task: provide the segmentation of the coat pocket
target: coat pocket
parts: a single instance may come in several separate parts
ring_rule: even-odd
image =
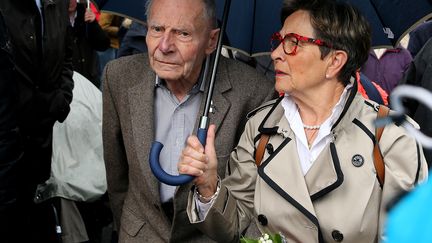
[[[133,237],[135,237],[141,229],[146,223],[143,219],[141,219],[138,217],[131,211],[128,208],[124,207],[123,210],[121,218],[120,227],[129,235]]]

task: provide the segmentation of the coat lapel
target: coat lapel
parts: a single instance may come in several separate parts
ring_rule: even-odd
[[[209,113],[210,123],[216,125],[216,134],[223,122],[230,108],[231,104],[223,95],[223,93],[228,91],[231,87],[228,77],[223,77],[227,75],[226,74],[225,72],[221,72],[219,75],[221,78],[216,81],[220,83],[218,83],[214,91],[212,100],[213,100],[212,112]],[[205,96],[204,98],[204,103],[205,101]]]
[[[160,198],[159,193],[159,185],[157,180],[153,175],[149,166],[149,158],[148,158],[151,146],[154,139],[154,81],[148,80],[144,80],[137,85],[132,87],[128,91],[132,131],[134,139],[135,147],[137,158],[141,171],[132,173],[139,173],[147,185],[150,191],[155,198]],[[155,75],[147,75],[148,79],[155,78]],[[141,76],[136,78],[144,79],[146,78]]]
[[[288,129],[289,125],[285,117],[281,117],[280,123],[278,124],[280,133],[276,136],[272,136],[269,141],[273,146],[275,150],[262,164],[259,169],[259,174],[273,189],[313,222],[318,226],[315,212],[301,168],[298,156],[293,157],[292,155],[297,155],[297,151],[295,139],[292,133],[288,135],[285,131],[289,131]],[[291,160],[287,160],[287,158],[292,158]]]
[[[215,87],[213,91],[212,102],[213,102],[211,112],[209,112],[209,124],[216,124],[216,134],[220,127],[230,108],[231,104],[223,95],[223,93],[228,92],[232,87],[229,81],[230,80],[225,70],[220,66],[217,75],[217,79],[215,82]],[[200,112],[197,117],[197,120],[195,126],[195,132],[199,126],[199,120],[203,114],[205,107],[207,96],[209,89],[210,80],[211,72],[207,76],[207,82],[205,92],[204,92],[200,108]]]
[[[338,187],[343,183],[344,177],[342,172],[338,155],[335,147],[333,142],[330,142],[323,150],[317,159],[309,170],[305,176],[305,180],[312,200],[316,200],[316,199],[325,195],[332,191]]]

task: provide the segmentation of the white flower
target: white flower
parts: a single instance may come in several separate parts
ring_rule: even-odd
[[[263,235],[264,240],[267,240],[265,241],[269,240],[269,235],[267,233]]]

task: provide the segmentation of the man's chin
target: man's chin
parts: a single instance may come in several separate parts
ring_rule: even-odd
[[[177,80],[181,77],[177,73],[172,70],[169,71],[165,70],[155,70],[156,74],[160,77],[159,78],[166,80]]]

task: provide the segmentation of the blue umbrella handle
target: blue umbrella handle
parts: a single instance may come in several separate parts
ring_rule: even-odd
[[[164,171],[161,167],[159,161],[159,156],[161,151],[163,147],[162,143],[154,141],[151,146],[149,158],[151,170],[157,179],[161,182],[168,185],[175,186],[186,184],[192,181],[194,178],[193,176],[184,174],[176,175],[171,175]],[[199,128],[197,134],[199,140],[205,147],[205,143],[207,134],[207,129]]]

